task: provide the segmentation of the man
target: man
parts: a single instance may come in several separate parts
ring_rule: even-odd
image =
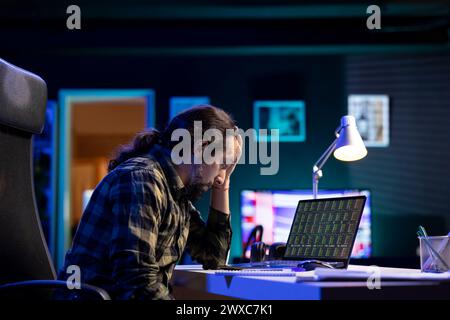
[[[211,141],[194,139],[189,145],[193,148],[189,155],[183,154],[183,158],[192,160],[174,164],[174,148],[179,142],[172,139],[173,133],[181,129],[193,136],[195,129],[194,123],[201,124],[203,132],[211,128],[223,134],[236,128],[233,120],[227,113],[216,107],[206,105],[190,109],[176,116],[163,132],[152,130],[139,134],[132,144],[122,149],[116,158],[110,161],[109,173],[96,188],[83,214],[71,248],[66,255],[65,265],[60,274],[60,279],[67,279],[66,269],[71,265],[79,266],[81,273],[81,282],[98,286],[105,289],[114,299],[173,299],[169,287],[174,268],[186,247],[193,259],[203,264],[204,268],[215,268],[226,263],[231,239],[229,196],[230,177],[241,154],[242,140],[239,135],[232,136],[232,144],[226,144],[227,139],[214,141],[226,146],[223,152],[211,152],[214,162],[194,161],[196,156],[207,148]],[[192,203],[210,188],[212,189],[208,222],[204,222]],[[77,294],[72,292],[71,299]]]

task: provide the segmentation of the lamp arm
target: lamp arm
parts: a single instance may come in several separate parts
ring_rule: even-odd
[[[313,195],[314,199],[317,199],[318,189],[318,184],[319,180],[322,176],[322,170],[321,170],[335,149],[338,139],[337,137],[332,143],[316,162],[313,167],[312,179],[313,185]],[[338,132],[336,132],[336,136],[338,137],[339,136]]]
[[[313,172],[316,172],[321,170],[328,159],[331,155],[335,149],[338,139],[335,139],[333,142],[321,156],[314,165],[313,168]]]

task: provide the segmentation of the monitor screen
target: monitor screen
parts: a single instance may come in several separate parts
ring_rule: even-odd
[[[313,199],[311,190],[243,190],[241,193],[241,231],[243,246],[244,246],[250,233],[255,226],[259,225],[263,225],[263,236],[262,241],[268,244],[276,242],[287,242],[292,223],[299,200]],[[370,192],[366,190],[320,190],[318,198],[324,198],[365,195],[367,198],[359,226],[351,256],[353,258],[369,258],[371,255],[372,244],[371,233],[371,221]],[[244,256],[249,257],[249,248]]]

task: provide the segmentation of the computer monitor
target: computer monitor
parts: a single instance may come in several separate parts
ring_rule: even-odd
[[[241,231],[243,246],[244,246],[253,228],[258,225],[263,225],[263,234],[262,241],[267,244],[271,244],[275,242],[287,242],[292,223],[299,200],[312,199],[312,190],[243,190],[241,193]],[[367,190],[320,190],[318,198],[325,198],[364,195],[367,197],[351,256],[353,258],[367,258],[371,257],[372,246],[371,229],[371,219],[370,192]],[[244,255],[249,259],[250,253],[249,247]]]

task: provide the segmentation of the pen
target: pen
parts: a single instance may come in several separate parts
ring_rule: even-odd
[[[449,270],[449,266],[448,265],[443,259],[440,255],[440,254],[435,251],[428,239],[428,236],[425,230],[422,226],[419,226],[419,230],[418,230],[417,234],[422,237],[424,241],[427,246],[430,256],[432,256],[435,261],[438,259],[440,260],[447,270]]]
[[[447,238],[444,238],[439,245],[438,249],[437,247],[437,251],[440,255],[446,247],[450,236],[450,232],[447,234]],[[424,266],[430,265],[432,262],[432,258],[430,255],[424,264]]]

